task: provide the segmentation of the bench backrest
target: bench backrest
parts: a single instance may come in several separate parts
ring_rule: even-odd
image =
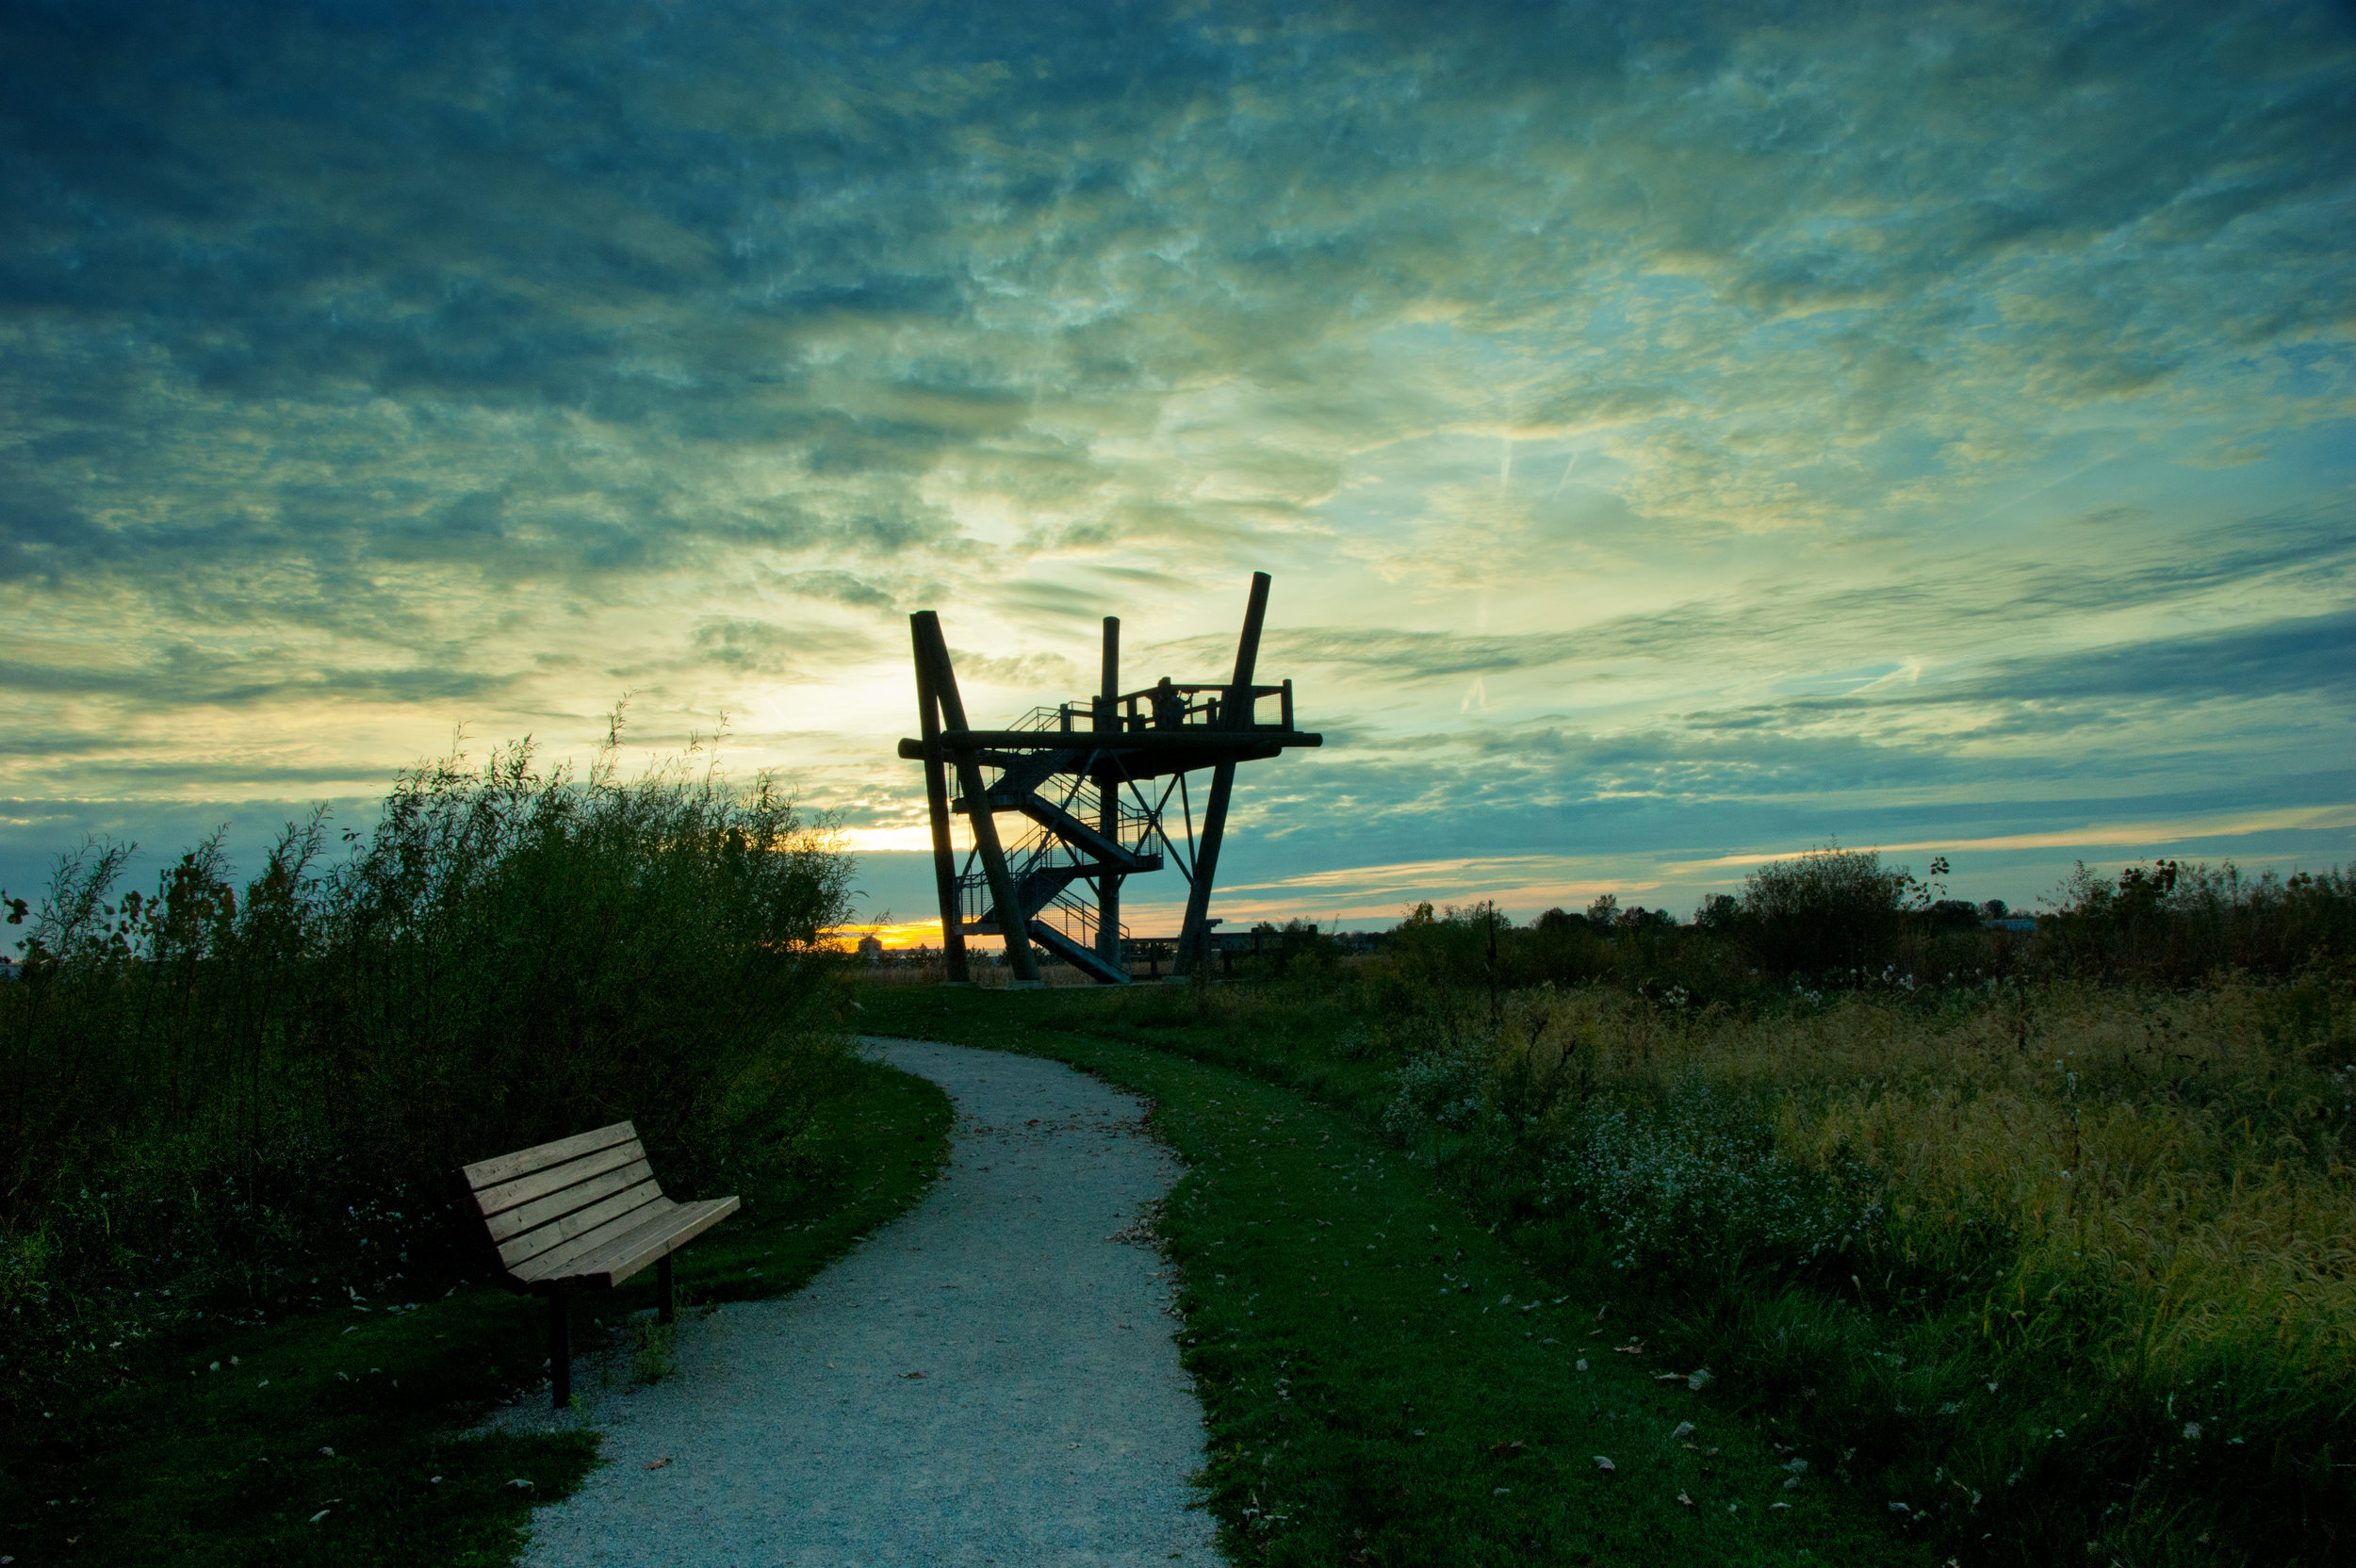
[[[624,1122],[467,1166],[461,1172],[479,1208],[504,1269],[543,1278],[627,1228],[628,1217],[665,1201],[630,1121]]]

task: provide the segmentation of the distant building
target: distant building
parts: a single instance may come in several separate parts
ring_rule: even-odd
[[[857,951],[871,967],[879,966],[883,963],[884,949],[880,939],[872,932],[861,937],[857,944]]]

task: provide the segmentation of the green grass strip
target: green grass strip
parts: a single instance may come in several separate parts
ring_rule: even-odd
[[[540,1299],[476,1286],[434,1301],[375,1301],[138,1357],[110,1394],[51,1416],[56,1435],[11,1471],[0,1552],[23,1561],[219,1566],[507,1564],[521,1549],[530,1509],[565,1496],[597,1462],[593,1433],[463,1436],[464,1429],[504,1397],[544,1398],[545,1316]],[[781,1151],[775,1180],[746,1191],[744,1210],[679,1256],[678,1283],[685,1306],[760,1298],[798,1288],[868,1231],[893,1218],[922,1197],[945,1157],[953,1107],[937,1086],[887,1068],[858,1062],[790,1151]],[[637,1357],[594,1358],[598,1334],[654,1306],[652,1270],[627,1287],[576,1303],[577,1396],[589,1405],[618,1391],[614,1379],[661,1373],[661,1344],[637,1329]]]
[[[1153,1127],[1192,1167],[1168,1200],[1160,1230],[1183,1274],[1184,1353],[1206,1406],[1211,1454],[1201,1482],[1235,1560],[1279,1564],[1694,1563],[1911,1563],[1928,1560],[1812,1473],[1800,1473],[1753,1420],[1723,1413],[1692,1385],[1695,1367],[1665,1365],[1642,1344],[1643,1327],[1597,1315],[1616,1282],[1540,1279],[1417,1168],[1352,1120],[1291,1088],[1165,1049],[1038,1026],[1069,1012],[1051,998],[880,987],[863,996],[865,1028],[1041,1055],[1072,1064],[1153,1102]]]

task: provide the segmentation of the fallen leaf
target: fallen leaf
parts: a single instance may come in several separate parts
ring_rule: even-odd
[[[1681,1492],[1677,1496],[1677,1500],[1682,1505],[1689,1508],[1694,1506],[1692,1498],[1685,1493]]]
[[[920,1371],[916,1371],[899,1375],[905,1380],[922,1380],[926,1375]]]
[[[661,1457],[644,1465],[644,1469],[650,1471],[668,1466],[673,1462],[667,1457]]]
[[[326,1517],[331,1511],[322,1509],[309,1518],[308,1523],[315,1525]]]
[[[1524,1449],[1524,1444],[1521,1440],[1500,1441],[1490,1447],[1489,1451],[1492,1455],[1500,1456],[1517,1455]]]
[[[1888,1505],[1890,1511],[1899,1514],[1910,1514],[1912,1511],[1910,1505],[1905,1502],[1892,1500]]]
[[[1696,1429],[1691,1421],[1679,1423],[1671,1434],[1672,1441],[1681,1441],[1691,1435]]]
[[[1597,1455],[1594,1457],[1594,1462],[1599,1470],[1608,1473],[1615,1471],[1616,1467],[1612,1460],[1603,1456]]]
[[[1713,1375],[1706,1368],[1698,1368],[1688,1377],[1687,1382],[1690,1389],[1697,1391],[1714,1380]]]
[[[533,1482],[527,1478],[518,1478],[513,1479],[507,1484],[512,1487],[519,1489],[530,1489],[533,1486]]]

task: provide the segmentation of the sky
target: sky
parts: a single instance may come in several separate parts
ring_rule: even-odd
[[[929,915],[921,776],[892,747],[916,727],[906,616],[940,612],[976,724],[1090,689],[1101,615],[1122,617],[1127,684],[1226,678],[1251,572],[1274,576],[1260,678],[1289,678],[1324,747],[1243,769],[1214,914],[1386,925],[1410,903],[1491,900],[1518,920],[1601,894],[1684,913],[1765,859],[1836,841],[1920,868],[1944,853],[1954,894],[2032,905],[2078,859],[2328,866],[2356,853],[2356,11],[2325,3],[1857,5],[650,4],[0,5],[0,884],[24,896],[92,835],[139,842],[138,877],[218,826],[249,869],[275,825],[319,800],[359,828],[400,768],[528,734],[549,760],[584,758],[623,699],[633,749],[712,748],[732,778],[773,771],[857,853],[866,918]],[[1174,932],[1185,890],[1173,871],[1130,884],[1132,930]]]

